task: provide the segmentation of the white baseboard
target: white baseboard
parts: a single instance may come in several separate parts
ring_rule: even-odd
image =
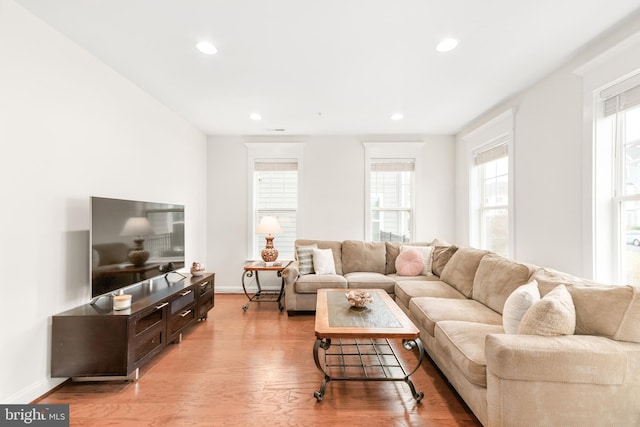
[[[0,399],[3,403],[10,404],[28,404],[41,397],[49,392],[68,379],[66,378],[45,378],[28,386],[9,397]]]
[[[242,287],[237,285],[220,285],[216,284],[215,287],[215,293],[233,293],[242,294],[244,293]]]

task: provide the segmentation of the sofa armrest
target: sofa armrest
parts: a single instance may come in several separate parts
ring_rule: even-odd
[[[285,286],[291,284],[295,283],[295,282],[299,276],[299,263],[297,260],[293,260],[285,269],[283,269],[281,273],[285,283]]]
[[[500,378],[509,380],[619,385],[625,381],[628,366],[626,350],[615,341],[603,337],[583,335],[549,337],[532,335],[505,335],[487,335],[485,343],[485,352],[488,371]]]
[[[637,397],[640,393],[640,344],[616,341],[597,336],[579,335],[551,337],[520,335],[487,335],[485,342],[485,352],[487,365],[487,424],[496,427],[576,425],[584,426],[621,425],[637,425],[640,418],[640,406],[637,402]]]

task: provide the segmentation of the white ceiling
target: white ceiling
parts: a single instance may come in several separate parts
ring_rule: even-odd
[[[21,4],[206,133],[211,134],[269,135],[286,134],[451,134],[493,106],[543,77],[584,45],[640,8],[640,0],[294,0],[15,0]],[[460,38],[459,48],[446,54],[437,53],[433,47],[443,35]],[[218,55],[206,56],[195,50],[196,42],[209,39],[218,49]],[[390,114],[401,111],[405,120],[391,121]],[[250,113],[261,113],[263,121],[251,121]]]

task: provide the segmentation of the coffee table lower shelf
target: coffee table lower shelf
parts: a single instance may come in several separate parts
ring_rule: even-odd
[[[413,383],[409,378],[421,365],[424,354],[424,349],[420,339],[402,340],[403,348],[410,351],[417,347],[418,351],[418,359],[416,367],[408,374],[387,338],[363,339],[343,339],[317,338],[314,347],[314,358],[317,368],[324,374],[324,380],[319,389],[313,393],[318,402],[323,400],[326,388],[330,381],[402,381],[407,383],[415,400],[420,403],[424,396],[423,392],[417,392]],[[324,350],[323,361],[321,364],[320,349]]]

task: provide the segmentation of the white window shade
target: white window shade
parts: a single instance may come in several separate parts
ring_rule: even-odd
[[[406,171],[413,172],[415,169],[415,161],[412,159],[371,159],[370,168],[371,172],[401,172]]]
[[[604,113],[605,117],[634,107],[640,105],[640,75],[635,75],[602,91],[600,95],[604,102]]]
[[[505,143],[500,143],[491,147],[492,148],[476,150],[473,154],[474,164],[476,166],[491,162],[499,159],[508,156],[508,145],[505,140]]]
[[[261,171],[298,171],[298,165],[297,161],[272,161],[259,159],[255,161],[254,167],[254,171],[258,172]]]

